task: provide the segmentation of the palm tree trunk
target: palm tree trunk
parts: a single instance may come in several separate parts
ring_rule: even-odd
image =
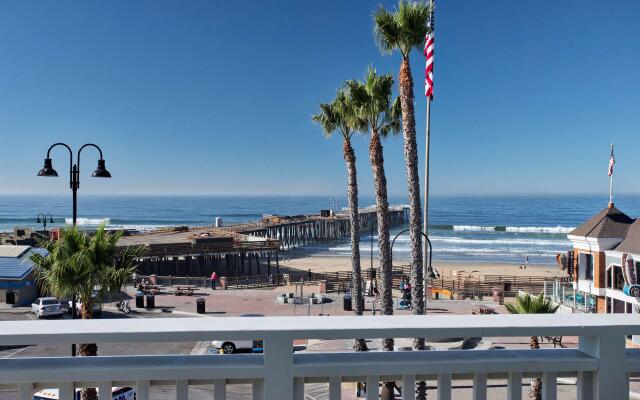
[[[399,96],[402,113],[403,145],[409,197],[409,225],[411,248],[411,278],[413,314],[418,315],[425,315],[424,289],[423,284],[424,280],[423,267],[422,238],[422,219],[416,135],[413,84],[412,76],[408,57],[403,57],[399,74]],[[417,400],[426,400],[426,384],[423,380],[417,383]],[[425,350],[425,338],[414,338],[414,350]]]
[[[393,315],[392,275],[391,254],[389,232],[387,188],[386,179],[384,168],[383,149],[378,132],[372,129],[371,136],[371,140],[369,148],[370,154],[370,161],[372,166],[374,182],[377,211],[378,239],[380,270],[380,289],[382,297],[382,305],[381,310],[383,315]],[[384,382],[381,394],[381,400],[390,400],[394,398],[394,382]],[[387,338],[383,340],[383,351],[393,351],[394,347],[394,338]]]
[[[541,400],[541,396],[542,382],[541,378],[532,378],[531,381],[530,391],[529,395],[531,400]],[[530,348],[533,350],[539,349],[539,342],[537,336],[532,336],[530,339]]]
[[[97,344],[78,344],[78,350],[79,356],[83,357],[90,356],[97,356]],[[97,400],[97,392],[95,388],[83,388],[81,391],[81,400]],[[92,319],[92,304],[88,304],[87,302],[83,302],[82,313],[82,319]]]
[[[360,228],[358,202],[358,193],[356,163],[356,157],[349,138],[345,136],[343,144],[343,154],[346,162],[348,175],[348,186],[347,190],[350,214],[350,229],[352,252],[351,251],[352,273],[352,296],[354,303],[354,313],[359,316],[363,315],[364,303],[364,294],[360,263]],[[355,351],[368,351],[365,339],[356,339],[354,346]]]

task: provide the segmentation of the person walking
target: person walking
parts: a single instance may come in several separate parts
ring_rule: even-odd
[[[217,273],[214,271],[213,271],[210,278],[211,278],[211,286],[212,290],[216,290],[216,282],[218,279]]]

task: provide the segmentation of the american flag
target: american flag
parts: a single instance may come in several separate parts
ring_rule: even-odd
[[[613,174],[613,170],[615,163],[615,159],[613,149],[613,144],[611,147],[611,151],[609,163],[608,171],[608,175],[610,178]]]
[[[434,16],[432,11],[429,19],[428,26],[429,27],[428,32],[425,38],[424,54],[426,58],[425,79],[425,96],[431,99],[433,98],[433,73],[434,51]]]

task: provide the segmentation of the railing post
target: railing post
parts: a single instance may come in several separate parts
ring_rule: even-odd
[[[292,339],[286,336],[281,337],[276,334],[272,336],[264,339],[264,348],[263,352],[264,362],[264,382],[263,386],[264,392],[264,399],[293,400],[293,343]]]
[[[625,368],[625,346],[626,344],[624,335],[620,334],[608,334],[599,336],[581,336],[579,339],[579,350],[588,355],[598,359],[598,369],[593,375],[592,388],[585,387],[583,383],[579,379],[578,386],[578,390],[586,395],[591,388],[594,400],[621,399],[629,399],[629,381],[627,372]],[[579,378],[586,378],[590,380],[582,374]]]
[[[19,394],[18,399],[21,400],[32,400],[33,396],[34,389],[34,385],[31,383],[21,383],[19,386]]]

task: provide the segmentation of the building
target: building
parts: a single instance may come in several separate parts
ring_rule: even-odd
[[[35,252],[42,254],[47,254],[45,249],[28,246],[0,245],[0,302],[15,305],[27,305],[37,298],[38,292],[35,283],[34,269],[35,265],[30,259],[30,255]]]
[[[640,304],[637,299],[640,295],[640,287],[634,287],[638,282],[638,275],[640,267],[640,219],[635,220],[616,208],[612,203],[606,208],[568,234],[567,238],[571,241],[573,248],[572,266],[574,273],[574,287],[576,291],[575,297],[580,297],[579,301],[587,299],[593,303],[592,311],[599,313],[640,313]]]

